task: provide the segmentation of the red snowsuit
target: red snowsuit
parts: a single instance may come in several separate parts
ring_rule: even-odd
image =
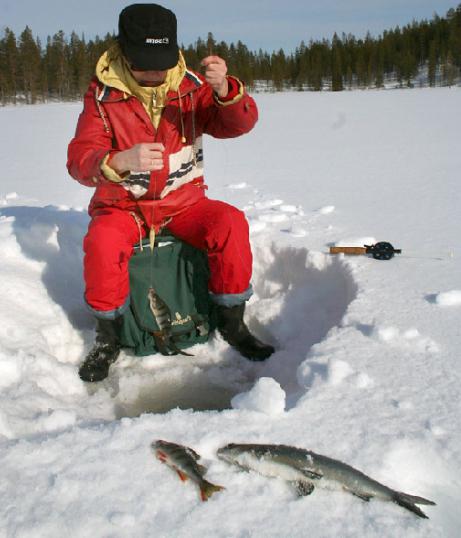
[[[157,230],[166,224],[174,235],[208,252],[211,277],[208,288],[217,302],[232,305],[247,299],[251,294],[250,282],[252,262],[247,222],[243,213],[231,205],[206,198],[204,193],[202,133],[219,138],[235,137],[250,131],[257,120],[257,109],[253,99],[245,93],[240,81],[228,76],[230,91],[226,99],[218,100],[207,82],[194,72],[187,69],[178,90],[168,92],[158,128],[154,126],[143,105],[136,97],[102,84],[95,78],[91,83],[84,99],[84,108],[79,118],[75,136],[69,144],[67,165],[70,175],[84,185],[97,188],[88,207],[92,218],[84,243],[84,276],[86,285],[85,300],[97,316],[110,318],[122,313],[129,303],[128,261],[133,251],[133,245],[153,227]],[[146,173],[133,173],[121,184],[106,179],[101,167],[103,161],[110,165],[110,157],[116,152],[131,148],[136,143],[161,142],[165,146],[163,170]]]

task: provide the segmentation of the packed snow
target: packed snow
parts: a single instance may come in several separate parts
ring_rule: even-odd
[[[461,519],[458,506],[461,495],[461,349],[460,146],[459,128],[460,88],[408,90],[265,94],[256,96],[261,118],[251,134],[234,140],[205,139],[206,176],[210,197],[225,200],[246,210],[254,253],[253,296],[247,307],[247,321],[252,331],[277,349],[267,363],[249,363],[216,335],[208,344],[192,347],[193,357],[136,357],[124,351],[105,382],[89,386],[80,381],[76,369],[93,342],[93,320],[82,305],[82,240],[89,222],[85,209],[92,191],[71,180],[65,171],[66,147],[74,131],[81,104],[51,104],[0,108],[0,156],[2,167],[0,194],[0,297],[0,536],[11,537],[190,537],[206,535],[220,537],[458,537]],[[216,457],[217,448],[232,442],[290,444],[344,461],[392,488],[434,500],[438,506],[423,507],[430,519],[423,520],[396,505],[376,500],[367,503],[345,492],[316,489],[310,496],[298,498],[286,481],[238,471]],[[209,480],[226,488],[203,504],[191,483],[182,483],[172,471],[151,456],[150,443],[157,438],[188,445],[200,454]],[[403,252],[387,262],[364,256],[329,255],[330,245],[362,246],[378,241],[389,241]]]
[[[231,399],[231,406],[235,409],[244,409],[263,413],[272,416],[280,415],[284,412],[286,403],[286,396],[285,392],[277,382],[273,378],[261,377],[249,391],[238,394]]]
[[[451,290],[446,292],[442,292],[436,295],[435,300],[436,304],[443,306],[457,306],[461,305],[461,290]]]

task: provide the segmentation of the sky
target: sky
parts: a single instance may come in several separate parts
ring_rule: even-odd
[[[350,33],[362,38],[369,30],[375,37],[384,30],[407,24],[413,20],[431,19],[434,13],[443,16],[450,8],[455,7],[461,0],[325,0],[252,0],[233,0],[229,2],[177,0],[161,3],[176,13],[178,20],[178,36],[180,43],[187,45],[211,31],[217,41],[236,42],[240,40],[252,50],[262,49],[270,52],[282,48],[287,52],[294,50],[303,40],[331,38],[334,33]],[[68,35],[73,30],[90,38],[110,32],[117,31],[118,15],[122,8],[134,2],[119,0],[79,0],[73,3],[60,0],[0,0],[0,32],[9,27],[18,35],[28,24],[34,35],[44,39],[62,29]]]

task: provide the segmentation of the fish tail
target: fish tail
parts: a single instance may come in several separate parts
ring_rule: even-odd
[[[154,339],[155,345],[157,349],[161,354],[166,356],[170,356],[171,354],[167,345],[165,342],[165,338],[163,332],[164,331],[155,331],[151,333]]]
[[[193,354],[185,352],[181,350],[176,346],[174,342],[170,341],[168,346],[170,350],[174,352],[174,354],[179,354],[185,356],[194,356]]]
[[[428,519],[428,517],[416,504],[431,505],[435,505],[436,503],[422,497],[416,496],[411,495],[400,492],[395,492],[393,499],[394,502],[412,512],[418,516],[422,518]]]
[[[212,483],[205,480],[203,480],[203,481],[200,485],[200,491],[201,499],[202,501],[206,501],[215,493],[224,490],[225,488],[221,486]]]

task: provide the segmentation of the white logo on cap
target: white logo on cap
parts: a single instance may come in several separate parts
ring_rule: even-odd
[[[163,37],[165,38],[146,38],[145,43],[148,44],[169,44],[169,38],[167,37]]]

